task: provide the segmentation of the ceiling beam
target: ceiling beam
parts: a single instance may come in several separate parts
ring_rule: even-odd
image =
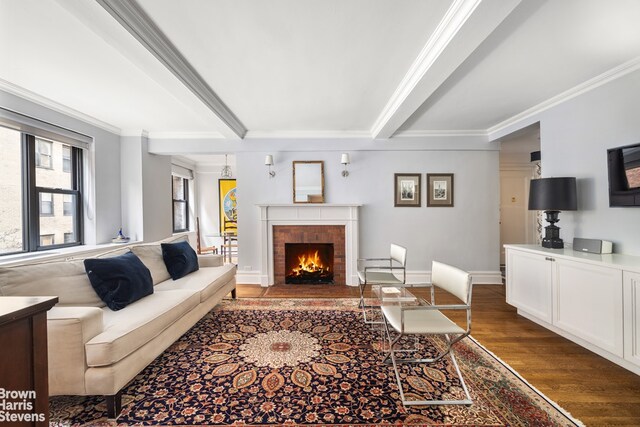
[[[207,83],[167,37],[146,13],[134,0],[95,0],[113,17],[172,73],[225,124],[225,128],[220,131],[226,138],[243,138],[248,130],[224,103]]]
[[[372,138],[377,139],[390,138],[402,125],[446,80],[517,6],[522,0],[483,1],[479,0],[455,0],[432,35],[427,42],[378,117],[371,130]]]

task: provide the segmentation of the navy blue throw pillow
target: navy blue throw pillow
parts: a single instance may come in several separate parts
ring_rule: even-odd
[[[89,259],[84,260],[85,269],[92,286],[98,295],[111,310],[117,311],[138,300],[153,293],[153,281],[149,270],[135,254],[129,252],[123,255],[109,258]]]
[[[161,243],[163,259],[169,273],[173,280],[177,280],[186,275],[199,269],[198,261],[196,253],[186,240],[176,243]]]

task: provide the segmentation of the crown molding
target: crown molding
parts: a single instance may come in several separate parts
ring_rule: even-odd
[[[121,129],[117,127],[57,102],[14,84],[3,79],[0,79],[0,89],[11,94],[52,110],[81,121],[101,129],[117,135],[121,135]]]
[[[432,35],[428,40],[394,92],[371,129],[371,133],[374,137],[387,136],[382,134],[384,128],[398,111],[405,101],[423,78],[429,69],[444,51],[452,39],[464,24],[481,1],[482,0],[455,0],[450,7]]]
[[[139,5],[133,0],[96,0],[100,5],[113,17],[171,72],[227,126],[228,137],[243,138],[247,131],[245,127],[235,115],[224,103],[202,77]]]
[[[504,135],[496,135],[501,132],[518,123],[536,116],[549,109],[588,92],[608,83],[640,69],[640,57],[637,57],[572,88],[536,105],[497,124],[487,129],[490,140],[492,140]]]
[[[150,140],[151,139],[157,140],[164,139],[225,139],[225,136],[221,133],[216,131],[204,132],[178,132],[168,131],[164,132],[150,132],[148,136]]]
[[[120,133],[121,138],[122,137],[141,137],[148,138],[150,133],[146,130],[142,129],[123,129]]]
[[[396,132],[392,137],[393,139],[398,138],[410,138],[433,137],[461,137],[465,136],[482,137],[488,137],[487,131],[479,129],[477,130],[407,130]]]
[[[371,139],[372,137],[369,131],[289,131],[248,131],[244,139]]]

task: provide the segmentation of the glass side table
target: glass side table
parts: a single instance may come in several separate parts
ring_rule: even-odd
[[[420,305],[420,299],[411,293],[408,287],[404,286],[382,285],[372,285],[371,309],[371,322],[372,328],[379,328],[380,335],[379,341],[373,344],[374,348],[380,351],[387,351],[387,342],[385,335],[384,319],[381,310],[382,305]]]

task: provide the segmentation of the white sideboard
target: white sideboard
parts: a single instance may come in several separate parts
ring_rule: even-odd
[[[640,375],[640,257],[615,254],[600,255],[577,252],[570,249],[549,249],[534,245],[506,245],[506,301],[516,307],[519,314]]]

